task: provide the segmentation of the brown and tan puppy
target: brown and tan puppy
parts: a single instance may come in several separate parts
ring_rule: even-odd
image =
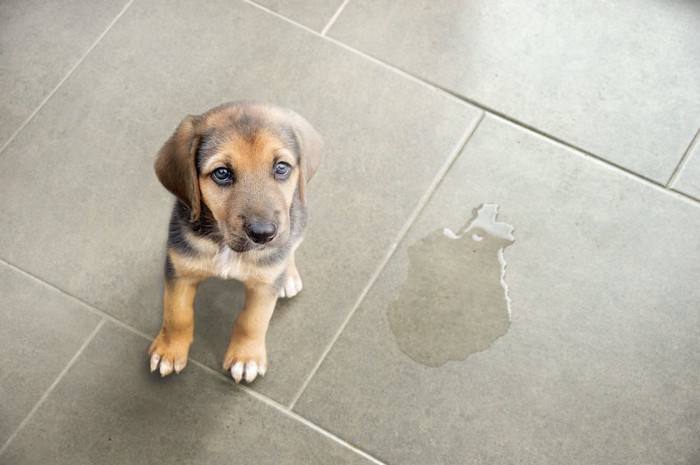
[[[158,369],[162,376],[181,371],[186,365],[194,327],[193,301],[199,283],[209,277],[241,280],[246,290],[245,304],[235,322],[222,365],[236,381],[250,382],[267,370],[266,333],[278,297],[293,297],[302,289],[302,282],[295,265],[294,254],[302,239],[306,224],[305,185],[312,177],[321,162],[322,142],[320,136],[305,119],[290,110],[255,102],[234,102],[217,107],[201,115],[185,117],[158,154],[154,168],[160,181],[177,198],[170,221],[165,273],[164,307],[162,328],[149,349],[151,371]]]

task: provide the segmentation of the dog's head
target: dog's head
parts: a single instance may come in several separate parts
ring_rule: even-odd
[[[236,102],[220,106],[198,116],[187,116],[159,152],[155,164],[155,170],[161,183],[190,209],[192,222],[198,220],[203,211],[213,217],[226,243],[234,250],[238,252],[285,244],[290,236],[290,212],[294,203],[305,204],[305,185],[312,177],[321,162],[322,140],[316,130],[303,118],[292,111],[269,105],[252,102]]]

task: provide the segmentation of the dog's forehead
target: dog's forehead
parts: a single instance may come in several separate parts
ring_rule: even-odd
[[[246,164],[253,168],[271,156],[286,151],[296,158],[298,152],[297,141],[291,128],[287,125],[272,111],[267,111],[263,108],[249,108],[231,107],[217,110],[203,115],[200,125],[201,137],[200,144],[197,154],[197,166],[201,169],[222,156],[228,158],[241,168]]]
[[[289,120],[280,109],[262,104],[244,103],[226,105],[213,109],[201,116],[201,124],[207,131],[228,134],[234,134],[244,138],[254,138],[260,133],[266,133],[270,135],[275,135],[281,139],[287,138],[292,135]]]

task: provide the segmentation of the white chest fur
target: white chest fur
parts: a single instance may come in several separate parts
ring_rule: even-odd
[[[215,257],[216,269],[216,275],[221,278],[226,279],[235,279],[243,281],[247,279],[253,272],[255,267],[250,265],[241,255],[235,252],[225,245]]]

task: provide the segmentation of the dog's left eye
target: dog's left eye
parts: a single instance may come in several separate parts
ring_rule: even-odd
[[[284,179],[288,177],[291,171],[291,167],[288,163],[284,162],[279,162],[275,164],[274,169],[274,173],[276,178],[280,179]]]

